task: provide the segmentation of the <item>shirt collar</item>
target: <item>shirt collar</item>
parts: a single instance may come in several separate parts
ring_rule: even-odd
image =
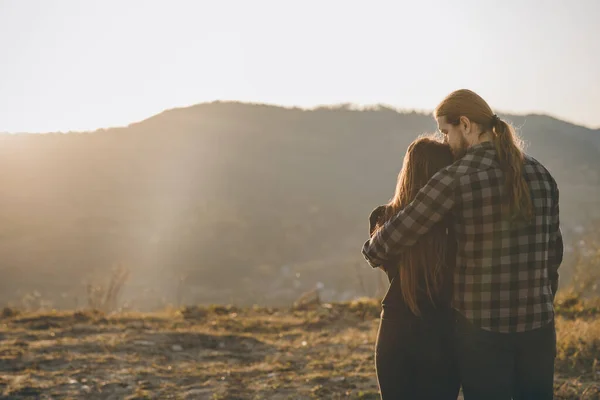
[[[495,150],[495,147],[492,141],[486,141],[481,143],[474,145],[467,149],[466,155],[467,154],[476,153],[478,152],[490,150]]]

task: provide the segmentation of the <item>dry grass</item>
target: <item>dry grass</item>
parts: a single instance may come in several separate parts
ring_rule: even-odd
[[[595,299],[584,301],[572,293],[567,292],[557,300],[556,309],[558,314],[557,321],[557,333],[558,337],[556,367],[557,373],[556,386],[555,390],[558,398],[580,399],[600,399],[600,299]]]
[[[117,309],[118,299],[121,292],[130,275],[129,269],[122,265],[118,265],[112,269],[109,281],[106,286],[99,284],[94,285],[89,283],[86,287],[88,306],[91,309],[101,310],[107,312],[113,311]]]
[[[100,312],[17,313],[7,309],[0,318],[0,397],[5,398],[168,399],[379,399],[372,360],[379,313],[378,302],[366,300],[349,303],[316,306],[308,310],[253,308],[240,309],[229,306],[204,307],[149,314],[121,313],[108,316]],[[600,322],[597,308],[576,300],[560,302],[557,326],[559,338],[556,384],[556,399],[600,399]]]

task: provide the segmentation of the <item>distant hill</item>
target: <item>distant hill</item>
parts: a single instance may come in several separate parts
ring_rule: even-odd
[[[339,301],[375,283],[367,280],[376,273],[363,264],[359,250],[366,237],[368,212],[391,197],[407,145],[419,134],[436,129],[432,116],[380,107],[357,111],[345,105],[306,110],[252,104],[215,102],[167,111],[131,126],[86,133],[0,136],[0,252],[2,280],[0,285],[4,298],[18,296],[17,289],[62,293],[62,299],[82,295],[82,282],[104,276],[108,267],[124,261],[135,271],[129,286],[132,296],[171,300],[185,287],[185,301],[268,301],[272,297],[289,298],[321,281]],[[504,116],[515,124],[528,144],[528,152],[545,164],[555,176],[561,190],[561,217],[567,240],[572,227],[585,224],[597,213],[600,190],[600,132],[541,115]]]

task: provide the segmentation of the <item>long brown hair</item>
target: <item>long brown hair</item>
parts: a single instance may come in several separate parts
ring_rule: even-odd
[[[483,132],[490,131],[493,137],[493,141],[497,154],[497,159],[505,177],[505,194],[503,208],[506,215],[512,220],[531,221],[533,214],[533,207],[528,185],[523,176],[522,172],[524,160],[523,143],[511,125],[497,117],[484,99],[474,92],[466,89],[462,89],[451,93],[436,107],[434,117],[445,117],[447,122],[455,126],[459,124],[461,116],[481,126]]]
[[[399,270],[399,280],[403,297],[410,310],[416,315],[421,315],[417,300],[418,292],[422,291],[426,293],[433,304],[439,296],[444,278],[445,257],[447,246],[446,223],[438,222],[410,248],[400,255],[398,266]],[[405,155],[402,168],[399,174],[394,198],[387,204],[384,214],[377,224],[376,230],[410,203],[415,197],[418,192],[436,172],[452,163],[453,157],[449,146],[433,136],[422,136],[411,143]]]

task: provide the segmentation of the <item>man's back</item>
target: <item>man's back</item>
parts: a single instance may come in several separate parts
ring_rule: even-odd
[[[497,161],[496,151],[492,143],[485,142],[471,148],[463,158],[442,172],[449,175],[455,183],[455,203],[453,209],[458,246],[457,259],[454,281],[454,307],[475,325],[483,329],[500,332],[516,332],[527,331],[541,327],[553,319],[553,290],[556,286],[557,270],[562,254],[562,244],[558,227],[558,188],[550,173],[535,159],[525,156],[523,174],[529,187],[533,208],[533,220],[529,223],[517,221],[511,222],[503,211],[505,188],[504,174]]]

